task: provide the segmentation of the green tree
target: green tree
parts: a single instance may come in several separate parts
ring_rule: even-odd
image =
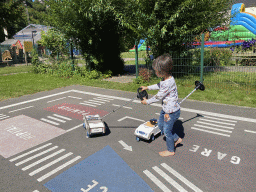
[[[26,7],[28,11],[29,23],[32,24],[37,24],[46,25],[50,24],[48,22],[47,7],[45,2],[41,0],[42,1],[37,0],[31,1],[33,0],[26,0]]]
[[[176,51],[181,49],[181,45],[183,45],[191,34],[197,35],[209,28],[214,27],[223,23],[230,18],[224,17],[230,9],[230,0],[178,0],[134,0],[122,0],[122,6],[114,8],[115,13],[122,25],[131,29],[140,37],[146,38],[155,56],[161,55],[166,52]]]
[[[23,28],[27,25],[25,12],[24,11],[24,5],[22,0],[1,0],[0,5],[0,13],[1,17],[0,22],[0,42],[4,41],[5,39],[5,35],[3,29],[6,29],[8,33],[8,38],[10,38],[18,31]]]
[[[49,29],[46,33],[43,31],[42,30],[41,39],[38,43],[43,46],[44,46],[47,48],[52,52],[51,56],[53,57],[57,55],[58,53],[61,54],[67,54],[68,50],[67,45],[67,40],[63,34],[61,32],[54,29]]]
[[[123,42],[126,41],[130,42],[130,34],[126,28],[121,25],[114,14],[115,2],[108,0],[64,0],[60,1],[50,0],[46,3],[49,5],[50,24],[59,29],[75,41],[75,43],[79,45],[87,61],[91,61],[93,57],[95,59],[99,62],[93,66],[100,71],[111,70],[115,74],[120,73],[123,68],[123,62],[120,57],[121,50],[126,49]]]

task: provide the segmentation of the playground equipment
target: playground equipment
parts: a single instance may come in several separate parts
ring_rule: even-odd
[[[140,41],[138,45],[138,51],[146,51],[147,49],[150,50],[150,48],[146,46],[146,41],[144,40],[140,40]],[[133,48],[128,51],[130,52],[135,52],[135,44]]]

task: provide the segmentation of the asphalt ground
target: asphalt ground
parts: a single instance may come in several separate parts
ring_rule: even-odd
[[[160,103],[146,106],[141,104],[139,100],[130,100],[136,97],[136,93],[82,86],[71,86],[63,88],[38,93],[4,101],[0,103],[0,186],[0,191],[6,192],[21,191],[43,192],[50,191],[66,191],[70,192],[79,191],[146,191],[224,191],[255,191],[255,159],[256,109],[188,100],[182,103],[181,115],[175,124],[175,129],[180,136],[184,137],[183,142],[176,149],[175,156],[167,157],[162,157],[157,153],[167,149],[163,136],[157,136],[154,141],[136,141],[134,131],[139,125],[152,118],[158,118],[161,107]],[[108,130],[104,136],[98,135],[86,139],[86,132],[82,125],[82,111],[89,114],[98,114],[102,116],[111,113],[103,119]],[[112,111],[129,102],[125,106],[114,112]]]

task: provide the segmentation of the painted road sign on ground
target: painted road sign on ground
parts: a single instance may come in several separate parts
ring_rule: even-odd
[[[32,118],[28,117],[24,115],[21,115],[1,121],[0,122],[0,153],[3,157],[7,158],[28,149],[44,142],[60,135],[66,132],[65,130],[56,127]]]
[[[106,147],[87,158],[56,177],[45,184],[48,189],[54,192],[60,191],[63,192],[88,192],[105,191],[132,192],[148,192],[153,191],[140,176],[130,168],[127,164],[110,146],[106,146]]]
[[[64,104],[60,104],[50,107],[44,108],[44,110],[50,111],[58,114],[81,120],[83,120],[83,114],[88,115],[94,115],[99,114],[101,117],[107,114],[108,114],[108,112],[103,110],[101,110],[86,106],[63,103]]]

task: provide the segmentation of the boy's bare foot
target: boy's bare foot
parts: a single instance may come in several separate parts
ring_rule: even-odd
[[[181,144],[182,140],[180,137],[175,143],[175,148],[180,142]]]
[[[175,154],[175,152],[171,152],[167,150],[168,151],[165,151],[159,152],[159,155],[163,157],[170,156],[176,155]]]

